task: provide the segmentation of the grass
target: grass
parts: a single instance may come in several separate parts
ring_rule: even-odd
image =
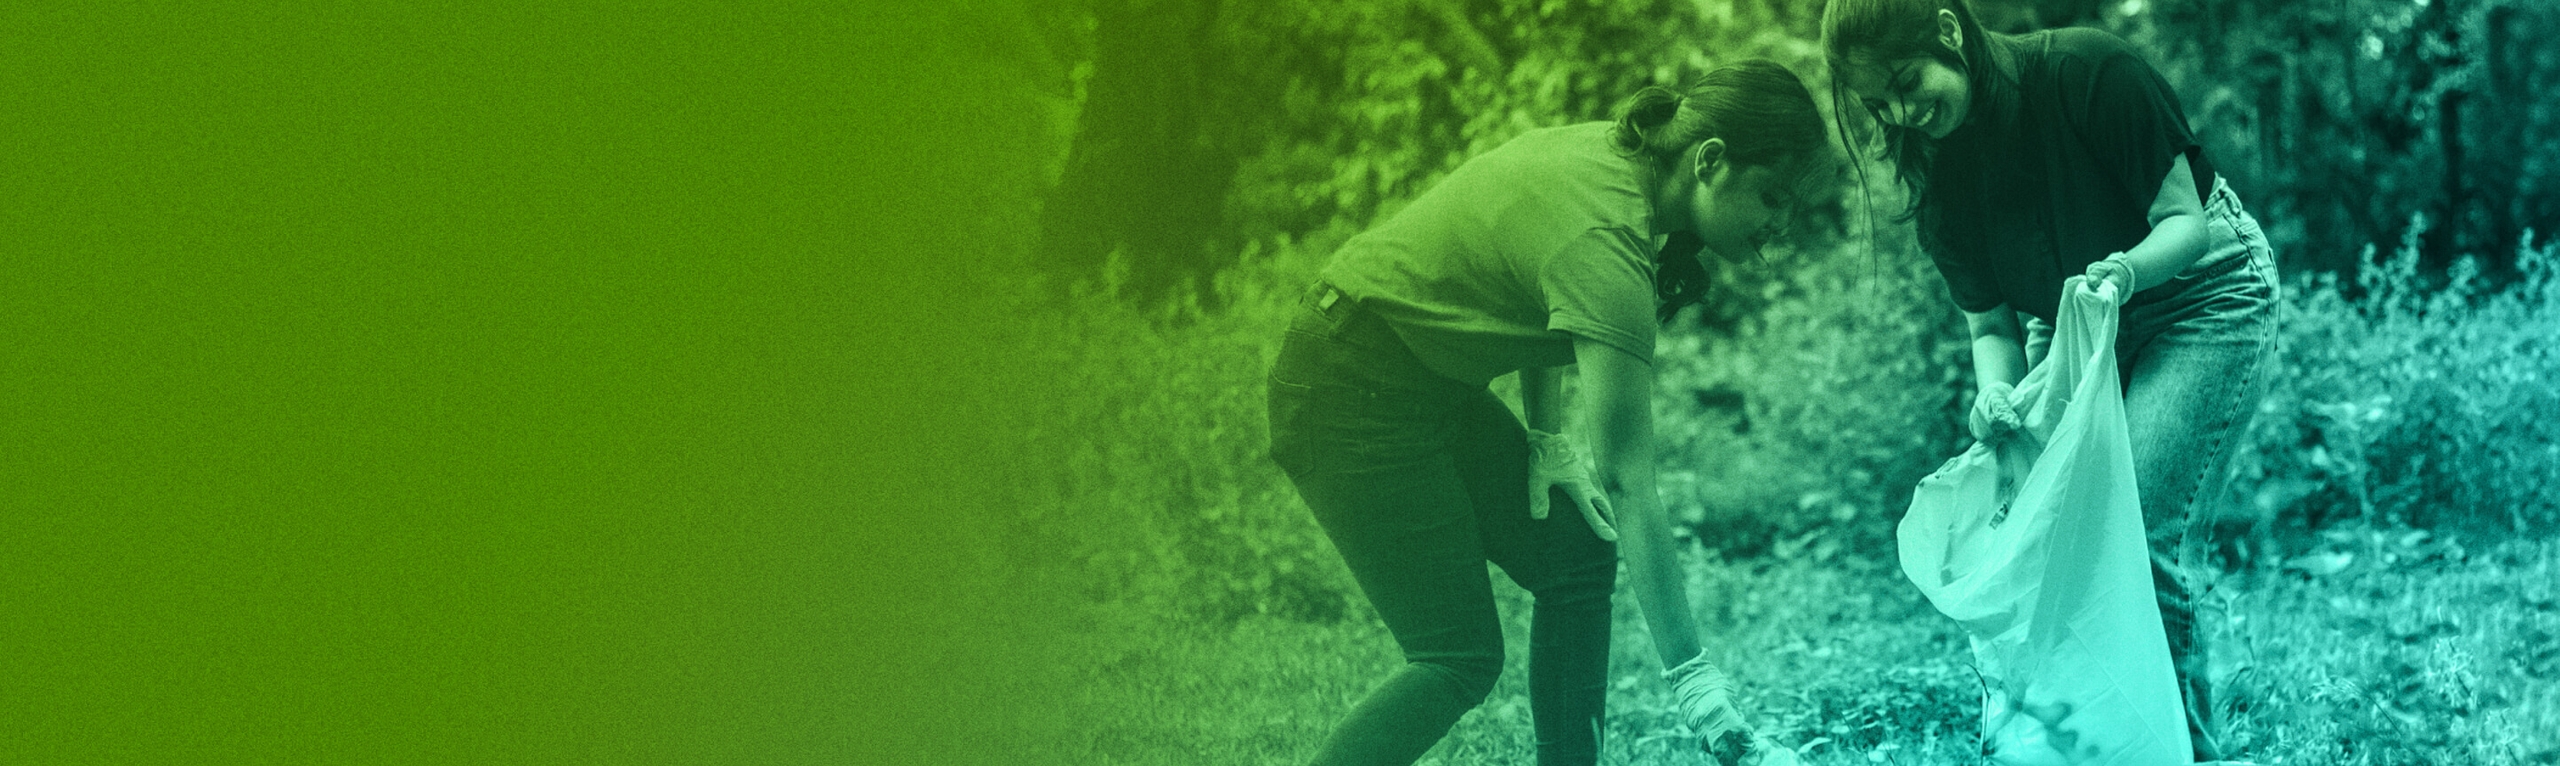
[[[1962,704],[1974,687],[1959,634],[1876,562],[1825,561],[1808,554],[1738,563],[1695,549],[1691,568],[1704,622],[1722,640],[1723,664],[1747,685],[1745,705],[1761,712],[1760,725],[1789,734],[1818,758],[1828,754],[1906,751],[1908,757],[1957,757],[1973,747]],[[1304,762],[1336,720],[1400,661],[1382,627],[1367,613],[1331,625],[1255,616],[1222,625],[1102,608],[1080,648],[1087,674],[1077,705],[1113,711],[1059,762],[1129,764],[1284,764]],[[1620,589],[1604,763],[1709,764],[1677,730],[1634,604]],[[1421,763],[1440,765],[1530,763],[1532,750],[1526,683],[1528,595],[1496,576],[1504,611],[1508,669],[1485,704],[1468,714]]]
[[[2480,551],[2421,532],[2359,530],[2327,534],[2322,550],[2285,567],[2228,575],[2220,585],[2216,668],[2234,708],[2229,718],[2234,743],[2259,754],[2263,763],[2339,764],[2560,764],[2560,546],[2548,541],[2506,542]]]
[[[2479,551],[2419,533],[2331,534],[2323,553],[2288,566],[2223,574],[2202,616],[2212,628],[2229,741],[2263,764],[2549,764],[2560,758],[2560,544],[2510,541]],[[1800,747],[1811,764],[1973,764],[1979,691],[1960,632],[1931,609],[1888,562],[1816,555],[1819,545],[1741,562],[1695,548],[1690,562],[1699,613],[1761,727]],[[1369,614],[1327,624],[1257,616],[1222,624],[1099,607],[1074,651],[1086,675],[1076,707],[1110,713],[1061,750],[1061,764],[1294,764],[1304,762],[1333,723],[1398,662],[1391,640]],[[1603,764],[1705,764],[1675,727],[1633,604],[1621,589]],[[1466,716],[1421,763],[1440,766],[1532,763],[1526,687],[1527,595],[1499,577],[1510,665],[1488,702]]]

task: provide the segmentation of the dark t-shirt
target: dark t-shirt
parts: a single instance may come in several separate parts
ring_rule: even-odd
[[[1445,376],[1477,386],[1524,367],[1562,366],[1574,362],[1573,336],[1587,337],[1650,362],[1655,342],[1655,257],[1662,246],[1650,224],[1651,208],[1640,186],[1644,173],[1633,161],[1615,153],[1608,142],[1609,123],[1598,122],[1529,131],[1462,165],[1388,220],[1344,243],[1322,276],[1380,314],[1425,365]]]
[[[1939,143],[1921,210],[1922,239],[1960,309],[1977,312],[2005,305],[2051,321],[2064,279],[2082,273],[2090,263],[2134,246],[2149,234],[2148,210],[2177,156],[2187,156],[2200,202],[2208,198],[2215,175],[2189,127],[2177,97],[2163,78],[2126,41],[2096,29],[2066,28],[2013,37],[1994,34],[1986,38],[1997,86],[1976,95],[1979,115]],[[2176,290],[2174,281],[2135,295],[2137,304]]]

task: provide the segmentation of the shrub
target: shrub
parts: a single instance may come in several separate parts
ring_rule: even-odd
[[[1116,272],[1024,307],[1018,343],[1027,362],[1050,372],[1055,389],[1033,396],[1023,424],[1027,455],[1043,462],[1024,501],[1032,558],[1062,563],[1092,601],[1222,620],[1257,614],[1324,621],[1341,618],[1358,603],[1347,573],[1266,452],[1265,376],[1294,301],[1319,261],[1303,253],[1330,251],[1329,242],[1221,273],[1208,296],[1187,292],[1145,308],[1119,297]]]
[[[1736,288],[1757,291],[1763,307],[1724,333],[1692,329],[1671,334],[1658,356],[1657,428],[1665,446],[1662,459],[1667,499],[1688,521],[1701,525],[1704,542],[1737,554],[1754,554],[1777,541],[1834,525],[1850,534],[1830,537],[1866,555],[1891,555],[1892,524],[1906,507],[1913,484],[1966,443],[1958,426],[1971,372],[1959,323],[1932,266],[1907,247],[1866,248],[1815,241],[1782,264],[1785,271],[1738,275]]]
[[[2519,248],[2516,282],[2496,287],[2481,279],[2471,260],[2458,262],[2442,285],[2428,285],[2417,262],[2418,226],[2388,259],[2366,249],[2366,266],[2350,285],[2327,273],[2296,278],[2284,303],[2281,370],[2233,467],[2238,480],[2224,517],[2297,532],[2345,522],[2391,527],[2404,525],[2481,533],[2514,533],[2560,521],[2560,503],[2548,481],[2560,472],[2560,426],[2548,419],[2560,410],[2560,358],[2552,347],[2560,332],[2560,248]]]

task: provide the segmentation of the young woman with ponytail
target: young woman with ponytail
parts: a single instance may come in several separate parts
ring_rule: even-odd
[[[1980,440],[2002,439],[2017,425],[2008,392],[2042,356],[2066,277],[2113,281],[2122,297],[2117,351],[2137,486],[2151,544],[2155,585],[2198,762],[2224,756],[2215,736],[2204,642],[2194,612],[2201,535],[2190,535],[2195,506],[2223,486],[2229,444],[2266,386],[2276,329],[2277,281],[2270,248],[2257,223],[2214,171],[2167,82],[2126,42],[2097,29],[2056,29],[2020,36],[1985,33],[1963,0],[1828,0],[1821,26],[1839,114],[1865,110],[1881,127],[1882,150],[1911,199],[1908,215],[1969,325],[1978,390],[1969,426]]]
[[[1707,252],[1724,259],[1751,259],[1795,201],[1795,182],[1829,150],[1810,92],[1783,66],[1755,60],[1714,70],[1684,92],[1651,87],[1629,99],[1617,120],[1531,131],[1467,162],[1390,219],[1343,244],[1292,322],[1269,380],[1272,450],[1402,649],[1407,663],[1360,703],[1322,746],[1316,764],[1410,764],[1491,691],[1503,665],[1503,637],[1485,564],[1490,561],[1534,596],[1529,688],[1540,765],[1592,765],[1598,754],[1610,642],[1610,598],[1621,553],[1681,717],[1725,763],[1792,764],[1794,754],[1753,735],[1734,705],[1732,681],[1707,660],[1675,556],[1671,522],[1656,495],[1651,405],[1655,327],[1705,292]],[[1589,460],[1568,430],[1559,370],[1580,366],[1573,420],[1591,437]],[[1486,388],[1493,378],[1518,372],[1525,423]]]

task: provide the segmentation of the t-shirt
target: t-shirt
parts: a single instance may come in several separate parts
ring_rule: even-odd
[[[1639,161],[1618,155],[1609,142],[1609,122],[1532,130],[1466,162],[1385,222],[1345,242],[1322,276],[1386,320],[1425,365],[1444,376],[1477,386],[1521,368],[1560,366],[1574,362],[1571,336],[1584,336],[1650,362],[1655,339],[1655,244]]]
[[[1994,77],[2007,84],[1976,96],[1980,115],[1938,143],[1921,209],[1922,240],[1961,309],[1980,312],[2002,304],[2051,321],[2064,278],[2081,274],[2090,263],[2135,246],[2150,233],[2149,208],[2177,156],[2187,156],[2200,201],[2208,199],[2215,175],[2191,131],[2177,97],[2163,78],[2126,41],[2096,29],[2064,28],[2015,37],[1993,34],[1986,38]],[[2175,292],[2175,282],[2136,294],[2135,304]]]

